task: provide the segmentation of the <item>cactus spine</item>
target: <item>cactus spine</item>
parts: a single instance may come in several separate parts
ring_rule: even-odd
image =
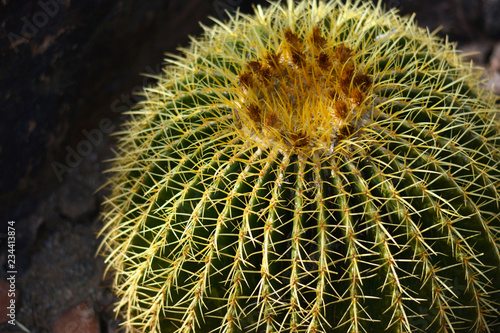
[[[127,332],[494,332],[500,313],[500,239],[500,144],[493,96],[480,87],[479,74],[457,56],[452,45],[415,26],[411,18],[403,18],[372,4],[306,1],[295,4],[291,0],[286,7],[275,3],[267,9],[257,8],[254,16],[235,14],[228,23],[205,29],[204,37],[193,41],[182,57],[172,57],[157,86],[144,89],[146,98],[123,130],[110,184],[113,191],[105,206],[102,251],[115,275],[114,287],[120,299],[116,309],[124,315]]]

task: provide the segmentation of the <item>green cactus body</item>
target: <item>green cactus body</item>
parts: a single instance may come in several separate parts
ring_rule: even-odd
[[[500,267],[500,170],[500,144],[493,96],[479,86],[479,74],[456,55],[453,46],[416,27],[411,18],[405,19],[370,4],[305,1],[294,5],[290,0],[288,6],[274,5],[264,10],[258,7],[254,16],[235,15],[228,23],[209,28],[182,56],[173,58],[156,86],[145,89],[146,99],[132,115],[122,134],[110,184],[113,190],[105,208],[102,251],[115,275],[114,287],[120,300],[116,309],[123,314],[128,332],[494,332],[499,313]]]

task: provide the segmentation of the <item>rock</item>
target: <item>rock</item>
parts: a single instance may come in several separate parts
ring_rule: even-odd
[[[493,91],[495,94],[500,96],[500,72],[493,72],[490,76],[489,78],[488,87],[490,87]]]
[[[93,194],[93,189],[90,188],[79,182],[73,181],[69,185],[63,188],[59,194],[59,211],[61,215],[74,221],[81,221],[86,217],[97,213],[97,205],[96,198]]]
[[[95,292],[98,290],[102,275],[102,265],[96,265],[95,253],[97,245],[95,241],[96,230],[91,226],[66,219],[56,217],[53,226],[47,223],[41,238],[33,249],[29,270],[18,281],[19,290],[22,290],[22,306],[18,315],[19,321],[30,329],[37,328],[37,332],[49,332],[54,323],[54,319],[60,316],[70,305],[79,303],[83,300],[91,300],[92,307],[96,306]]]
[[[499,42],[494,46],[493,51],[490,57],[490,69],[495,72],[500,72],[500,42]]]
[[[2,120],[0,124],[0,172],[8,176],[0,178],[0,218],[7,207],[10,211],[22,200],[56,183],[69,174],[78,165],[81,158],[91,153],[82,142],[88,140],[85,134],[100,128],[102,119],[117,119],[122,111],[131,107],[136,100],[132,96],[151,80],[146,80],[141,74],[151,74],[159,72],[165,52],[174,52],[178,46],[187,43],[189,34],[196,34],[201,30],[198,21],[209,24],[208,15],[214,15],[212,2],[203,0],[142,1],[132,0],[111,0],[100,6],[79,1],[57,0],[22,2],[11,0],[2,0],[2,19],[0,23],[0,102],[2,106]],[[130,95],[126,101],[122,100],[122,94]],[[23,210],[19,213],[29,215],[30,211]],[[92,145],[90,150],[95,151],[96,147]],[[10,218],[20,218],[11,214]]]
[[[89,302],[83,302],[66,311],[56,318],[53,325],[53,333],[100,333],[100,327],[98,319],[95,314],[93,307]]]

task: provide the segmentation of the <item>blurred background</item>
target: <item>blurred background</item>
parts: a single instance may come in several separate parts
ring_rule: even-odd
[[[95,235],[103,224],[98,215],[105,191],[99,190],[105,182],[106,160],[113,156],[114,139],[111,135],[127,117],[121,114],[140,100],[136,94],[145,86],[155,83],[149,76],[161,72],[165,53],[175,53],[178,47],[188,45],[190,37],[201,33],[199,22],[209,25],[212,17],[223,21],[229,12],[241,11],[249,14],[255,4],[267,5],[265,0],[120,0],[96,1],[50,0],[28,1],[0,0],[0,210],[0,332],[117,332],[119,321],[112,312],[115,300],[109,289],[110,277],[103,279],[104,265],[102,258],[95,256],[99,242]],[[439,35],[457,43],[460,50],[475,54],[467,56],[477,65],[485,68],[485,83],[500,95],[500,0],[385,0],[384,7],[398,9],[403,16],[415,12],[418,24],[432,31],[440,26]],[[7,221],[14,221],[16,233],[15,254],[16,326],[10,325],[5,310],[10,301],[7,259]]]

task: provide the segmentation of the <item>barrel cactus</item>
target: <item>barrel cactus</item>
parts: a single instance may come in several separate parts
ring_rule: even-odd
[[[119,298],[117,309],[123,316],[127,332],[493,332],[498,331],[500,276],[500,141],[493,95],[481,87],[479,72],[457,54],[453,45],[416,26],[412,18],[403,18],[372,3],[309,0],[256,8],[254,15],[234,14],[227,23],[217,22],[179,56],[171,57],[156,86],[145,88],[145,100],[135,109],[121,134],[110,181],[111,193],[105,204],[102,253],[106,253],[108,268],[114,271],[114,288]]]

